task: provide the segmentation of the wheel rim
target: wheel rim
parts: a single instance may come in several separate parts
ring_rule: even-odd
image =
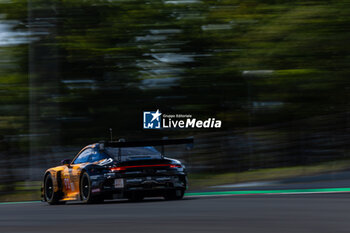
[[[87,199],[89,195],[90,190],[90,186],[88,178],[85,176],[84,175],[82,182],[82,195],[84,199]]]
[[[53,191],[53,183],[51,177],[47,177],[45,185],[45,192],[46,198],[47,200],[51,200],[52,199]]]

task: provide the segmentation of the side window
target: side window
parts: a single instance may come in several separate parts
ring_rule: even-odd
[[[91,157],[90,160],[90,162],[96,162],[103,159],[107,158],[107,156],[105,154],[97,152],[94,152]]]
[[[77,164],[84,163],[88,162],[89,157],[92,152],[92,149],[87,149],[82,152],[81,153],[74,161],[73,164]]]

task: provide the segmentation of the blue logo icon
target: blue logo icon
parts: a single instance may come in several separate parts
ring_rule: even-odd
[[[163,114],[158,111],[160,110],[158,110],[155,112],[147,111],[143,112],[143,128],[146,129],[161,129],[161,114]]]

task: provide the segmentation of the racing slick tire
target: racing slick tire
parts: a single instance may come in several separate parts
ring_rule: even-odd
[[[54,192],[54,187],[52,175],[50,173],[45,176],[44,185],[44,194],[45,199],[50,205],[54,205],[61,204],[59,201],[60,200],[60,196],[59,192]],[[64,202],[61,203],[64,204]]]
[[[81,177],[80,182],[80,196],[83,203],[100,203],[104,202],[104,200],[103,196],[93,196],[92,193],[92,189],[90,176],[85,172],[84,172]]]
[[[164,196],[165,200],[179,200],[183,199],[185,191],[186,190],[181,189],[177,189],[175,190],[171,190],[167,191],[165,195]]]

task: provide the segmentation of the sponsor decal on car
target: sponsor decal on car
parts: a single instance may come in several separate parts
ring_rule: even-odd
[[[92,189],[91,192],[93,193],[97,193],[101,191],[100,188],[94,188],[96,189]]]

